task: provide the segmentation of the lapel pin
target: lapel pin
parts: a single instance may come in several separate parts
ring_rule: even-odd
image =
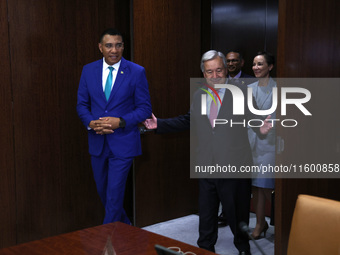
[[[123,70],[122,72],[121,70],[121,74],[124,74]]]

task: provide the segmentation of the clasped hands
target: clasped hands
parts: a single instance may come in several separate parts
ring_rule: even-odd
[[[119,126],[120,118],[114,117],[102,117],[97,120],[93,120],[90,122],[89,127],[95,131],[96,133],[101,135],[110,134],[114,133],[114,130],[118,128],[119,128]]]

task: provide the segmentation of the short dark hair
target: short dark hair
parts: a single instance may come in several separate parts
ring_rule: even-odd
[[[271,65],[275,65],[275,59],[274,55],[273,55],[270,53],[265,51],[261,51],[259,52],[258,52],[256,56],[260,55],[264,56],[265,59],[269,67],[270,64]]]
[[[226,55],[226,56],[230,53],[235,53],[239,54],[239,59],[242,60],[243,58],[243,54],[238,50],[229,50]]]
[[[122,35],[117,29],[113,28],[109,28],[105,30],[104,30],[101,35],[100,38],[99,42],[101,43],[103,39],[104,36],[106,35],[110,35],[115,36],[113,35],[118,35],[122,37],[122,41],[123,40],[123,36]]]

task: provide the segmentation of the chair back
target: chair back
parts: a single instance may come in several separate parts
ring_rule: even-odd
[[[288,245],[288,255],[340,255],[340,202],[328,199],[307,195],[299,195],[296,204],[292,221]]]

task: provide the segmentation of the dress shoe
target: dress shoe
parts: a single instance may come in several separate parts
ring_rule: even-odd
[[[258,239],[262,238],[261,235],[263,233],[264,233],[264,237],[266,237],[266,233],[269,227],[267,222],[265,222],[265,226],[263,228],[257,236],[253,235],[253,232],[251,235],[254,240],[258,240]]]
[[[227,226],[228,224],[226,217],[224,216],[223,211],[218,217],[218,226],[221,227]]]

